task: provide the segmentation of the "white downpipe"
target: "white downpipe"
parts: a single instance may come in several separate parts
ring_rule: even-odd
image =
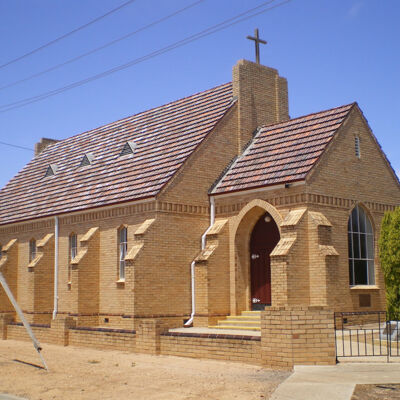
[[[59,256],[58,252],[59,230],[59,221],[57,215],[55,218],[54,216],[55,226],[55,241],[54,262],[54,301],[53,316],[53,320],[56,318],[58,310],[58,260]]]
[[[191,266],[191,290],[192,306],[192,310],[190,318],[185,324],[185,326],[190,326],[193,322],[194,317],[195,313],[195,271],[194,269],[195,265],[195,261],[192,261]],[[201,238],[201,250],[205,249],[206,240],[206,236],[208,232],[209,232],[215,221],[215,201],[214,197],[210,197],[210,224],[206,231],[204,233]]]

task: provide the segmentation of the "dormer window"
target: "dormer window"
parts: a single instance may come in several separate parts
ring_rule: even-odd
[[[55,175],[58,169],[58,166],[55,164],[50,164],[47,169],[44,177],[47,177]]]
[[[127,141],[129,142],[126,142],[120,154],[120,158],[122,156],[133,154],[136,146],[136,143],[132,141]]]
[[[357,158],[360,158],[361,157],[360,148],[360,139],[357,135],[355,138],[355,154]]]
[[[86,153],[82,159],[80,164],[79,167],[83,167],[91,165],[94,159],[94,155],[91,153]]]

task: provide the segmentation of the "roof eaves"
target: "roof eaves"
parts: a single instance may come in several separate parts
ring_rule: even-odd
[[[225,191],[221,192],[216,192],[209,194],[212,196],[218,196],[235,194],[241,192],[251,192],[251,191],[264,189],[283,186],[288,185],[299,182],[300,183],[305,181],[304,177],[299,179],[295,179],[274,183],[260,185],[256,185],[251,187],[235,189]]]
[[[45,215],[41,215],[36,217],[21,218],[16,220],[12,220],[7,222],[2,222],[0,219],[0,227],[5,227],[3,226],[21,223],[25,223],[29,221],[36,221],[42,219],[47,219],[52,218],[56,216],[59,217],[63,216],[67,214],[80,213],[85,213],[98,210],[99,209],[116,207],[116,206],[120,205],[122,206],[127,203],[138,203],[154,201],[157,200],[153,194],[148,196],[138,197],[135,199],[129,199],[120,201],[116,201],[112,203],[103,204],[99,205],[94,205],[88,208],[84,207],[58,212],[49,213]]]

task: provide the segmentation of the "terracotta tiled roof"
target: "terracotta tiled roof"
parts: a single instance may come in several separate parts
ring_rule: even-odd
[[[215,88],[124,119],[52,144],[25,166],[0,192],[0,224],[69,212],[132,200],[136,200],[155,196],[172,177],[212,129],[232,104],[232,85],[228,83]],[[127,141],[135,141],[134,155],[118,157]],[[93,153],[93,165],[78,167],[86,153]],[[57,164],[57,170],[55,175],[43,178],[50,164]]]
[[[329,110],[297,118],[281,123],[262,127],[258,132],[244,153],[236,160],[217,184],[212,192],[216,194],[249,189],[282,183],[286,183],[303,180],[319,158],[348,114],[354,104],[350,104]]]

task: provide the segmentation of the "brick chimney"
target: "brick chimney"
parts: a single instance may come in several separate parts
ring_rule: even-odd
[[[287,80],[280,76],[276,69],[271,68],[245,60],[239,60],[233,68],[233,96],[237,96],[238,106],[238,153],[241,154],[244,147],[252,137],[253,133],[259,126],[289,120],[288,103],[288,97]]]
[[[58,142],[58,140],[46,138],[41,138],[39,142],[35,144],[35,149],[34,147],[35,153],[35,157],[42,152],[45,148],[51,144]]]

